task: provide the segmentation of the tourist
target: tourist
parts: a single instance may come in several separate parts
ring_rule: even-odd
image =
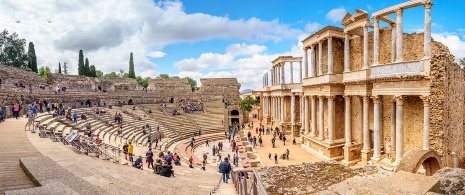
[[[173,171],[171,166],[165,162],[164,164],[163,162],[162,169],[160,175],[162,176],[169,177],[173,176],[174,178],[174,171]]]
[[[286,149],[286,159],[289,160],[289,153],[290,153],[289,149]]]
[[[235,150],[236,154],[238,154],[239,147],[237,146],[236,145]]]
[[[201,130],[199,128],[198,133],[199,137],[201,137]]]
[[[20,107],[19,104],[15,103],[13,107],[13,110],[14,116],[17,120],[18,119]]]
[[[282,140],[285,147],[286,140],[286,137],[283,133],[282,138]]]
[[[133,146],[131,142],[129,142],[128,149],[129,160],[132,164],[134,162],[133,159]]]
[[[132,166],[141,170],[143,170],[143,165],[142,158],[140,155],[133,164]],[[130,158],[132,158],[131,156]]]
[[[33,85],[29,84],[29,93],[32,94],[32,86]]]
[[[212,150],[212,154],[214,157],[216,153],[216,149],[215,145],[213,145]]]
[[[296,140],[294,136],[293,141],[293,145],[296,145]]]
[[[148,165],[148,167],[149,169],[151,164],[153,169],[154,168],[153,163],[153,153],[151,148],[150,147],[146,154],[146,162]]]
[[[278,164],[278,156],[275,152],[274,158],[275,160],[275,164]]]
[[[263,142],[262,144],[263,141],[260,135],[259,139],[259,143],[260,147],[263,147]]]
[[[209,147],[209,140],[207,138],[206,142],[206,146]]]
[[[190,156],[189,161],[189,168],[194,168],[193,165],[194,160],[192,156]]]
[[[202,165],[201,170],[207,171],[206,170],[206,161],[204,161],[206,160],[202,161]]]
[[[235,159],[233,159],[236,167],[238,167],[239,156],[235,154],[234,153],[234,157],[233,158]]]
[[[207,157],[208,157],[206,153],[204,153],[203,156],[203,161],[207,161]]]
[[[47,113],[50,114],[51,114],[51,106],[54,104],[49,103],[47,104],[46,105],[47,109]]]
[[[168,151],[166,156],[165,157],[165,161],[169,164],[171,165],[173,158],[172,153],[171,155],[170,151]]]
[[[220,163],[219,168],[219,172],[222,173],[222,179],[224,183],[228,183],[229,176],[230,172],[232,169],[230,163],[228,162],[228,158],[224,158],[224,161]]]
[[[42,113],[43,113],[43,107],[44,105],[42,101],[39,101],[39,112]]]
[[[271,160],[271,156],[272,156],[270,152],[268,155],[269,160]]]
[[[194,138],[191,138],[189,142],[190,143],[190,147],[193,148],[194,140]]]
[[[123,152],[125,155],[125,160],[128,160],[127,156],[128,158],[128,145],[126,142],[123,146]]]
[[[0,121],[3,121],[1,122],[5,121],[5,119],[6,111],[4,109],[0,108]]]
[[[180,158],[177,154],[176,152],[173,156],[174,164],[178,166],[180,166],[181,165]]]
[[[73,115],[73,119],[74,123],[77,123],[77,119],[78,115],[76,111],[74,111]]]
[[[222,156],[221,153],[218,152],[217,154],[219,162],[223,161],[222,160]]]
[[[87,120],[87,118],[83,113],[81,116],[81,120]]]

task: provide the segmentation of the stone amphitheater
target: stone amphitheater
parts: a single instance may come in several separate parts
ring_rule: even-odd
[[[46,80],[31,72],[16,68],[0,65],[0,103],[7,119],[0,123],[0,194],[242,194],[428,194],[465,194],[465,143],[464,107],[465,103],[465,72],[456,64],[447,47],[431,38],[431,0],[412,0],[372,13],[373,24],[367,11],[357,9],[355,13],[347,13],[342,22],[345,28],[328,26],[304,39],[304,57],[282,55],[272,62],[271,73],[263,76],[263,89],[251,93],[261,100],[259,106],[254,106],[251,112],[244,111],[240,102],[239,85],[236,78],[201,78],[201,87],[198,91],[190,86],[187,79],[153,79],[149,81],[148,90],[144,90],[134,79],[93,78],[81,76],[48,74]],[[269,143],[257,150],[249,140],[244,130],[232,135],[238,147],[239,163],[232,170],[230,183],[223,183],[217,167],[221,157],[211,155],[211,147],[221,142],[225,144],[225,150],[219,153],[223,157],[235,155],[228,145],[228,133],[242,124],[261,124],[265,128],[276,129],[297,142],[291,146],[270,147]],[[142,170],[135,169],[123,153],[123,144],[132,142],[135,157],[144,157],[149,147],[156,154],[169,151],[180,155],[181,166],[174,166],[174,177],[162,177],[144,165]],[[425,33],[405,35],[402,30],[402,11],[415,6],[425,6]],[[25,116],[29,104],[45,103],[86,116],[72,123],[64,116],[41,112],[30,122]],[[279,166],[266,154],[292,148],[291,156]],[[290,62],[290,77],[293,78],[293,62],[300,62],[300,82],[286,82],[285,65]],[[189,113],[182,112],[186,102],[202,109]],[[20,118],[13,118],[12,104],[21,104]],[[117,132],[116,114],[121,115],[123,131]],[[379,28],[379,21],[388,22],[392,28]],[[207,160],[205,171],[200,169],[205,156]],[[271,135],[263,133],[264,140],[271,141]],[[396,21],[386,16],[396,12]],[[193,168],[188,167],[190,157],[194,159]],[[252,135],[261,136],[251,127]],[[368,27],[374,27],[373,32],[368,32]],[[256,112],[259,117],[248,117]],[[31,93],[27,88],[30,84],[33,89]],[[191,146],[190,138],[196,138]],[[145,125],[152,128],[142,130]]]

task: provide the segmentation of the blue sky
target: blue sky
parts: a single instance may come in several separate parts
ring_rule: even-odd
[[[261,87],[261,76],[269,69],[271,61],[279,55],[303,56],[300,40],[328,24],[341,27],[340,20],[348,11],[353,13],[357,7],[370,13],[403,2],[398,0],[386,1],[360,0],[341,1],[337,0],[315,1],[305,0],[282,1],[208,0],[168,1],[128,0],[109,0],[103,1],[81,0],[60,1],[52,0],[44,0],[40,3],[26,1],[12,1],[0,0],[0,26],[18,33],[20,37],[35,43],[40,66],[49,66],[53,69],[59,62],[68,61],[73,73],[77,72],[78,49],[83,49],[85,57],[99,69],[105,72],[118,71],[122,69],[127,71],[129,52],[134,52],[136,71],[138,75],[154,77],[161,73],[197,79],[205,77],[236,77],[244,88],[256,89]],[[465,4],[461,1],[436,0],[432,10],[433,38],[446,44],[457,58],[465,58],[465,26],[461,20],[464,16]],[[423,28],[424,7],[420,7],[404,10],[404,32],[420,32]]]

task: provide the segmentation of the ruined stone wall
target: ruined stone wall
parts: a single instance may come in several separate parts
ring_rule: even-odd
[[[463,115],[464,117],[465,81],[464,71],[454,62],[454,58],[443,44],[438,42],[432,42],[432,48],[431,71],[431,84],[430,107],[430,138],[431,148],[438,152],[443,157],[442,161],[445,166],[453,166],[454,157],[450,153],[456,152],[463,167],[464,148],[465,132]]]
[[[2,87],[13,87],[15,83],[19,83],[17,84],[23,83],[27,87],[30,83],[34,87],[38,86],[40,84],[46,84],[46,81],[41,78],[37,73],[30,71],[26,71],[19,68],[8,66],[0,65],[0,78],[2,81]]]
[[[405,96],[403,106],[404,136],[404,153],[414,149],[422,149],[423,145],[423,118],[424,114],[423,109],[423,103],[419,96]]]
[[[382,138],[381,140],[384,148],[385,150],[386,143],[390,142],[391,140],[391,118],[392,108],[393,96],[382,96]]]
[[[362,101],[360,97],[361,96],[352,96],[351,101],[351,113],[352,113],[351,117],[352,121],[351,120],[352,138],[353,142],[362,143],[363,139],[362,138]]]
[[[328,41],[326,40],[325,39],[322,43],[322,66],[323,74],[326,74],[328,70]],[[317,59],[316,60],[317,74],[318,72],[318,54],[315,59]],[[318,49],[318,46],[317,47]]]
[[[127,78],[96,78],[83,76],[73,75],[53,74],[48,74],[48,82],[52,87],[56,86],[65,87],[67,91],[80,92],[91,92],[95,90],[99,90],[99,86],[101,90],[122,92],[123,91],[141,91],[142,87],[139,85],[135,79]]]
[[[344,70],[344,44],[343,39],[335,38],[332,39],[333,45],[333,66],[333,70],[334,74],[342,74]]]
[[[200,92],[203,98],[210,100],[222,101],[221,100],[225,97],[234,102],[238,102],[240,101],[239,92],[239,88],[238,83],[236,78],[207,78],[203,79],[200,79],[201,83]]]
[[[335,139],[340,139],[345,137],[344,125],[345,125],[344,117],[345,111],[344,106],[345,102],[342,96],[337,96],[335,99],[334,103],[335,109],[335,119],[334,117],[335,123],[335,127],[334,125],[335,131]]]
[[[355,35],[350,41],[350,70],[353,71],[361,70],[363,67],[363,37],[361,36],[357,36]]]

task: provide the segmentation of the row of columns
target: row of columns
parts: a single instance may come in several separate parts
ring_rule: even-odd
[[[304,72],[305,78],[312,77],[320,76],[324,74],[323,72],[322,55],[322,48],[324,40],[320,40],[318,43],[318,67],[316,67],[316,58],[315,49],[316,51],[315,45],[311,45],[308,47],[304,48],[304,62],[305,70]],[[333,50],[332,37],[327,37],[328,51],[327,53],[328,59],[327,58],[328,68],[326,74],[334,74],[333,61]],[[308,58],[308,50],[310,50],[310,61]],[[309,67],[309,60],[310,62],[310,70]],[[318,70],[318,75],[317,73]],[[310,76],[309,74],[310,71]]]
[[[271,72],[271,81],[272,85],[285,84],[285,62],[282,62],[277,65],[272,67]],[[290,64],[290,84],[293,84],[294,82],[293,66],[293,62],[289,62]],[[267,82],[266,82],[268,79],[268,74],[267,72],[264,76],[264,83],[267,83],[263,85],[265,86],[269,86]],[[302,73],[302,63],[300,60],[299,64],[300,68],[300,73]],[[300,82],[302,82],[302,74],[299,75]]]
[[[262,83],[263,83],[262,87],[265,87],[269,86],[268,80],[269,82],[268,76],[268,72],[263,75],[263,79]]]
[[[318,135],[317,139],[321,141],[325,140],[324,133],[324,101],[328,100],[328,132],[327,141],[330,142],[335,139],[335,108],[334,104],[335,96],[303,96],[301,95],[301,120],[305,135],[310,134],[311,137],[315,137],[318,130]],[[368,153],[371,152],[369,122],[369,107],[370,97],[373,101],[374,107],[373,119],[374,127],[374,134],[373,159],[379,159],[381,155],[382,125],[382,98],[379,96],[353,96],[360,97],[362,104],[362,128],[362,136],[363,143],[362,152]],[[395,96],[391,105],[391,151],[395,151],[396,155],[396,159],[401,159],[404,153],[403,149],[404,143],[403,112],[404,97],[400,96]],[[344,96],[345,104],[344,116],[345,126],[344,132],[345,138],[345,146],[352,146],[352,113],[351,106],[352,96]],[[430,150],[429,135],[429,100],[428,96],[423,96],[424,114],[423,145],[424,150]],[[291,97],[291,102],[295,102],[295,97]],[[316,100],[318,97],[318,115],[317,112],[317,105]],[[292,116],[292,121],[295,121],[295,116]],[[291,107],[295,107],[294,103],[292,103]],[[294,110],[290,112],[295,113]]]

